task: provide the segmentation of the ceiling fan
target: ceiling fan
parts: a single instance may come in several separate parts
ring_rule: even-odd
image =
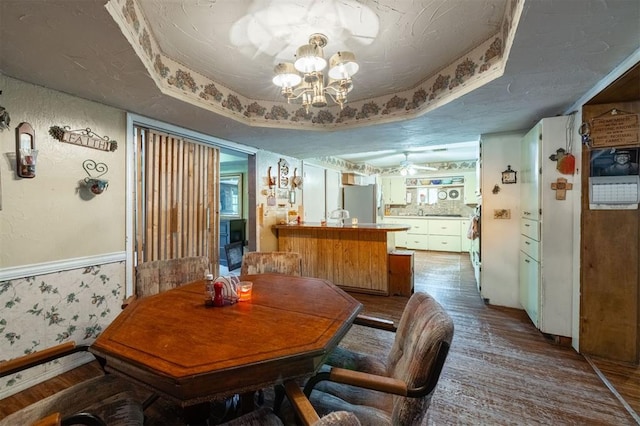
[[[416,174],[416,172],[420,170],[433,171],[438,170],[437,168],[426,166],[422,166],[416,165],[410,161],[409,161],[408,157],[409,153],[404,151],[405,160],[401,161],[399,169],[399,173],[403,176]]]

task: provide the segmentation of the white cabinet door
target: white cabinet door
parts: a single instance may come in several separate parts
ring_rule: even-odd
[[[406,186],[404,177],[381,177],[383,196],[383,200],[385,204],[396,205],[406,205]]]
[[[477,174],[474,170],[474,172],[468,172],[464,173],[463,178],[464,178],[463,199],[465,204],[477,204],[478,200],[477,193],[478,182],[477,181]]]
[[[340,171],[327,169],[325,171],[325,210],[327,214],[337,209],[342,208],[341,191],[341,175]]]
[[[521,201],[522,217],[533,220],[540,220],[540,172],[541,128],[542,124],[538,123],[535,127],[528,132],[524,137],[521,149],[521,170],[517,180],[521,183]]]
[[[525,310],[536,327],[539,327],[539,277],[540,272],[539,267],[539,263],[520,250],[519,256],[520,262],[519,272],[520,294],[520,303]]]
[[[460,242],[461,252],[466,252],[470,251],[471,247],[471,239],[467,238],[467,234],[469,229],[470,224],[470,220],[460,220]]]
[[[325,210],[325,169],[317,166],[304,163],[303,166],[303,190],[304,222],[320,222],[326,218],[327,214]]]

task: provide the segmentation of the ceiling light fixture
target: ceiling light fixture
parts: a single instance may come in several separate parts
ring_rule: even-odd
[[[280,87],[282,95],[286,98],[288,103],[292,100],[301,99],[302,104],[308,112],[310,106],[321,108],[327,106],[327,95],[342,108],[347,101],[347,93],[353,89],[351,77],[358,71],[359,66],[355,61],[354,53],[344,51],[335,53],[329,60],[328,79],[326,85],[323,72],[328,63],[323,56],[323,49],[326,45],[328,40],[325,35],[317,33],[310,36],[309,43],[298,48],[295,63],[280,63],[274,68],[275,75],[272,80],[274,84]]]

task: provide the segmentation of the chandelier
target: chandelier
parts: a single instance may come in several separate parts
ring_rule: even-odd
[[[323,49],[327,43],[327,38],[324,34],[311,34],[308,44],[297,48],[295,63],[280,63],[274,68],[275,75],[272,80],[275,85],[281,87],[281,92],[289,104],[293,100],[301,99],[302,104],[308,113],[310,106],[321,108],[327,106],[327,96],[342,108],[347,101],[347,93],[353,89],[351,77],[358,71],[359,67],[355,60],[354,53],[344,51],[335,53],[329,60],[328,78],[326,82],[323,72],[328,63],[323,56]]]

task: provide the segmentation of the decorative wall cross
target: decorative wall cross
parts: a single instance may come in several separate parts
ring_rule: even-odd
[[[559,177],[555,182],[551,183],[551,189],[556,191],[556,200],[566,200],[566,190],[572,190],[573,184],[571,183],[567,183],[567,179]]]

